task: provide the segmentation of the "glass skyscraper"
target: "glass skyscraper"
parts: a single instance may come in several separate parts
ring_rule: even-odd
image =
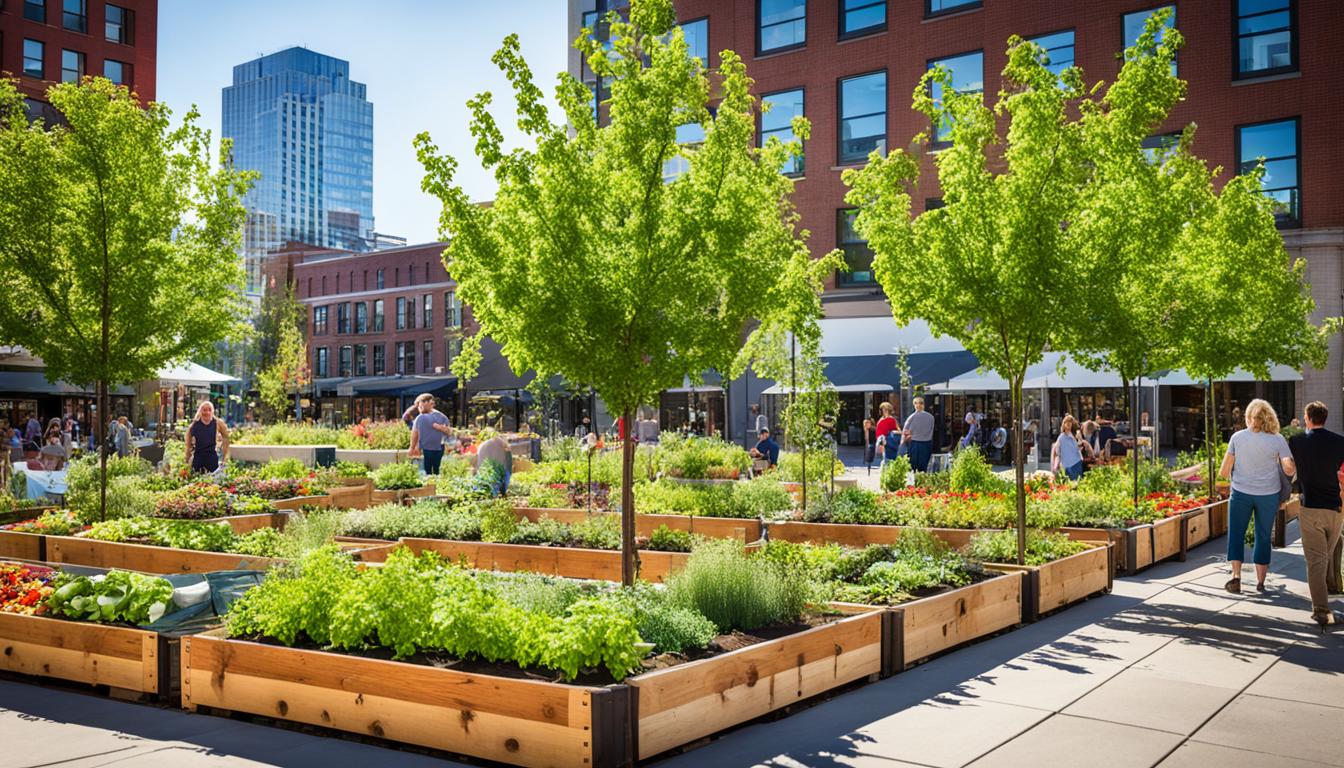
[[[358,251],[370,250],[375,237],[372,210],[373,141],[373,104],[366,99],[366,85],[349,79],[349,62],[295,46],[233,67],[233,83],[222,91],[222,134],[233,141],[232,158],[236,168],[259,171],[260,176],[244,200],[248,211],[244,235],[244,260],[247,276],[247,293],[258,297],[263,291],[261,268],[267,253],[291,239],[319,246]]]

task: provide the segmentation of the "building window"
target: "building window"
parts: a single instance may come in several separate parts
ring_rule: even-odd
[[[376,376],[384,375],[386,372],[386,352],[384,344],[376,344],[372,346],[372,373]]]
[[[925,17],[931,17],[973,9],[981,7],[981,0],[925,0]]]
[[[1280,227],[1289,228],[1300,226],[1301,219],[1300,202],[1300,156],[1298,151],[1299,119],[1286,120],[1237,127],[1237,154],[1238,172],[1243,174],[1252,170],[1259,159],[1263,158],[1265,170],[1261,185],[1263,192],[1272,202],[1277,223]]]
[[[462,324],[462,319],[461,308],[456,298],[455,291],[447,291],[444,295],[445,317],[444,328],[460,328]]]
[[[885,151],[887,131],[886,121],[887,111],[887,76],[885,70],[840,80],[839,93],[839,107],[840,124],[838,157],[840,165],[864,162],[872,150]]]
[[[885,30],[887,25],[886,19],[887,9],[885,0],[840,0],[840,38],[861,36]]]
[[[87,33],[87,10],[85,0],[63,0],[62,25],[66,29],[82,33]]]
[[[1296,44],[1296,0],[1236,0],[1236,76],[1240,78],[1295,71],[1297,67]]]
[[[327,333],[328,311],[328,306],[319,306],[313,308],[313,335],[324,335]]]
[[[373,305],[372,331],[378,333],[384,330],[384,300],[374,300]]]
[[[406,300],[403,296],[396,299],[396,307],[395,330],[404,330],[406,327]]]
[[[958,93],[981,93],[983,89],[983,51],[975,51],[970,53],[928,61],[929,70],[941,65],[949,71],[951,78],[951,88]],[[950,139],[953,118],[945,114],[934,128],[933,141],[934,145],[945,145]],[[932,94],[936,106],[942,106],[942,84],[934,82]]]
[[[413,265],[408,265],[408,285],[413,286],[415,283],[415,271]]]
[[[693,149],[703,144],[705,137],[704,127],[698,123],[687,123],[676,127],[676,140],[679,148],[684,147]],[[688,157],[679,153],[665,160],[663,167],[663,183],[671,183],[690,170],[690,161]]]
[[[1149,17],[1161,10],[1170,10],[1165,25],[1166,29],[1174,28],[1176,20],[1176,9],[1174,5],[1166,5],[1161,7],[1126,14],[1123,16],[1124,44],[1127,60],[1129,56],[1128,50],[1136,45]],[[1172,74],[1177,75],[1177,63],[1174,59],[1171,65]],[[1165,30],[1158,35],[1156,42],[1161,43],[1165,36]],[[1155,50],[1141,53],[1155,54]]]
[[[787,91],[766,94],[761,97],[762,106],[769,105],[769,110],[761,115],[760,146],[764,147],[771,137],[775,137],[785,144],[796,140],[790,123],[794,117],[804,116],[804,92],[801,88]],[[786,175],[801,176],[804,172],[804,157],[791,157],[786,160],[782,170]]]
[[[407,308],[406,313],[406,327],[413,330],[416,326],[416,304],[414,298],[408,298],[406,301]]]
[[[25,0],[24,5],[24,19],[41,23],[46,23],[46,13],[45,0]]]
[[[104,60],[104,76],[113,84],[130,86],[130,66],[124,63],[109,59]]]
[[[1159,134],[1147,137],[1141,143],[1142,150],[1148,162],[1155,165],[1163,163],[1171,155],[1175,152],[1178,147],[1181,133],[1171,133]]]
[[[414,342],[396,342],[396,373],[406,375],[414,374],[416,369],[416,351]]]
[[[433,340],[424,340],[422,343],[422,348],[421,367],[423,372],[427,374],[433,372]]]
[[[132,41],[131,31],[133,27],[131,11],[116,5],[108,4],[105,8],[105,39],[111,42],[130,45]]]
[[[340,347],[339,351],[338,366],[338,375],[342,377],[350,377],[352,369],[353,347],[348,345]]]
[[[1067,30],[1029,38],[1027,40],[1040,46],[1046,54],[1048,59],[1047,68],[1059,77],[1065,70],[1074,65],[1075,59],[1075,36],[1073,30]]]
[[[683,32],[684,38],[688,48],[688,55],[694,58],[699,58],[704,65],[708,66],[709,62],[708,18],[702,18],[697,20],[687,22],[679,25]]]
[[[23,47],[23,73],[26,76],[45,80],[44,69],[44,44],[40,41],[25,39]]]
[[[806,0],[757,0],[757,51],[758,55],[801,47],[806,43]]]
[[[346,302],[337,305],[338,314],[337,321],[337,334],[346,334],[350,333],[350,304]]]
[[[426,294],[422,295],[422,320],[421,327],[427,329],[432,327],[432,316],[433,312],[432,303],[432,294]]]
[[[385,286],[384,269],[379,268],[376,272],[376,290],[383,290]]]
[[[327,276],[322,274],[321,281],[321,291],[323,296],[327,295]]]
[[[939,197],[933,198],[925,198],[925,210],[926,212],[943,208],[945,205],[943,198]]]
[[[843,257],[849,272],[837,272],[837,286],[859,286],[874,285],[876,281],[872,268],[873,254],[867,243],[854,230],[854,222],[858,212],[854,209],[842,209],[837,212],[837,246],[843,253]]]
[[[329,375],[328,354],[328,347],[319,347],[315,349],[314,369],[316,377],[326,377]]]
[[[367,345],[358,345],[354,347],[354,358],[353,375],[358,376],[367,376]]]
[[[368,329],[367,324],[367,304],[364,302],[358,302],[354,304],[354,319],[355,323],[354,332],[358,334],[366,333]]]

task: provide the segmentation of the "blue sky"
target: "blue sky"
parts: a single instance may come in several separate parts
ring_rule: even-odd
[[[516,32],[539,84],[550,94],[556,74],[567,66],[566,0],[362,0],[228,0],[221,2],[160,0],[156,95],[179,117],[194,103],[201,109],[203,125],[219,136],[221,89],[230,83],[233,65],[295,45],[351,61],[351,79],[366,83],[374,109],[374,214],[378,231],[407,237],[411,243],[437,240],[438,201],[420,192],[421,171],[410,141],[421,130],[429,130],[441,149],[460,160],[459,181],[474,199],[491,199],[494,179],[475,160],[468,124],[467,99],[484,89],[492,92],[501,126],[515,135],[513,103],[507,82],[489,59],[507,33]]]

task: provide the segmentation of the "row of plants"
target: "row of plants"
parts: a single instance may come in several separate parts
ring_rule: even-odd
[[[93,576],[71,574],[46,567],[15,563],[0,563],[0,613],[15,613],[29,615],[48,615],[82,621],[109,623],[113,622],[139,625],[155,622],[172,607],[173,585],[163,578],[117,569]]]
[[[266,526],[239,536],[226,523],[135,517],[97,522],[81,535],[87,538],[105,541],[177,548],[198,551],[225,552],[266,557],[280,557],[284,549],[282,532]]]

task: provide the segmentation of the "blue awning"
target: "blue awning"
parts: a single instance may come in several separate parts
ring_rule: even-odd
[[[343,380],[335,386],[337,396],[370,396],[397,397],[427,393],[442,396],[455,390],[457,379],[452,376],[401,376],[363,377]]]
[[[42,370],[33,371],[10,371],[0,372],[0,392],[66,395],[94,395],[97,390],[96,384],[81,386],[62,381],[48,382]],[[119,396],[134,396],[134,388],[127,386],[114,386],[109,388],[108,395]]]
[[[898,390],[901,385],[898,355],[864,355],[855,356],[824,357],[826,377],[836,386],[848,386],[884,384]],[[978,363],[974,355],[966,350],[957,351],[921,353],[908,355],[905,361],[909,371],[909,383],[916,386],[941,382],[976,368]]]

